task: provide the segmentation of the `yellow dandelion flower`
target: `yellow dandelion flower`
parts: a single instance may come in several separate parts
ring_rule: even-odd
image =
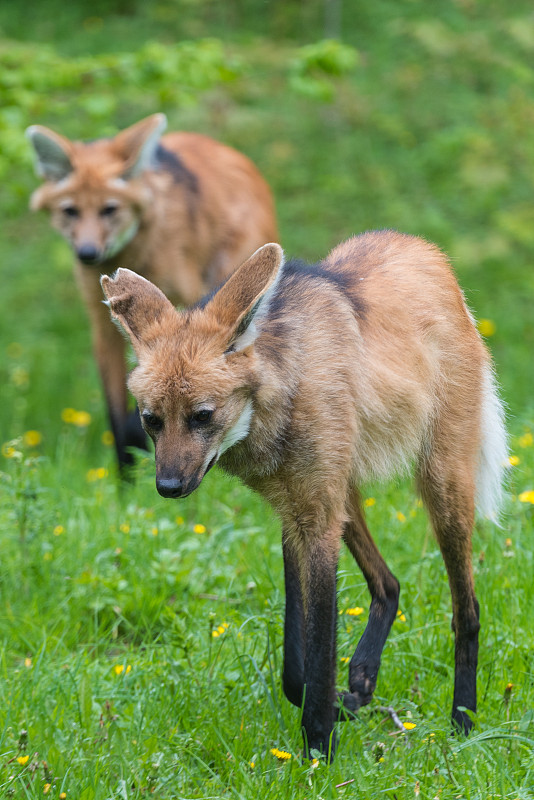
[[[416,727],[416,723],[410,722],[403,722],[403,725],[406,730],[411,730],[415,728]]]
[[[406,617],[404,613],[400,610],[398,610],[397,613],[397,617],[398,621],[403,622],[407,621],[406,620]]]
[[[24,666],[27,668],[31,668],[32,664],[32,659],[28,657],[26,657],[24,662]]]
[[[112,432],[108,430],[107,430],[102,433],[101,439],[102,443],[106,446],[112,446],[114,443],[114,437]]]
[[[345,610],[345,614],[351,616],[358,616],[362,614],[364,610],[362,607],[354,607],[352,608],[348,608]]]
[[[285,761],[291,759],[291,754],[285,751],[283,751],[277,748],[272,748],[270,752],[276,757],[280,760]]]
[[[61,792],[59,795],[59,800],[66,800],[67,795],[66,794],[65,792]]]
[[[27,370],[21,367],[16,367],[11,374],[11,378],[12,382],[15,386],[19,388],[23,388],[27,386],[29,382],[29,374]]]
[[[151,532],[153,536],[157,536],[159,532],[159,531],[158,527],[152,527],[151,530]]]
[[[103,479],[108,476],[108,470],[102,466],[98,468],[90,469],[86,474],[86,478],[88,482],[95,482]]]
[[[113,667],[113,672],[117,675],[126,674],[130,673],[131,669],[132,669],[130,664],[126,666],[122,664],[118,664]]]
[[[123,533],[128,534],[130,531],[130,524],[128,523],[122,523],[119,527],[120,531]]]
[[[526,448],[532,446],[534,442],[533,436],[531,432],[527,432],[520,437],[518,441],[520,448]]]
[[[184,518],[181,516],[177,516],[175,519],[175,523],[178,525],[182,525],[184,522]]]
[[[42,441],[42,435],[39,431],[35,430],[29,430],[24,433],[23,438],[24,444],[29,447],[35,447],[39,445]]]
[[[91,422],[91,416],[89,412],[83,411],[76,411],[72,423],[77,427],[81,427],[81,428],[89,426]]]
[[[75,409],[68,407],[70,408],[64,408],[61,413],[61,417],[62,421],[68,424],[73,424],[76,414],[77,413]]]
[[[407,520],[406,519],[405,515],[401,512],[400,511],[396,513],[396,516],[397,520],[403,523]]]
[[[254,769],[255,765],[255,762],[250,760],[249,765],[252,768],[250,769]]]
[[[27,763],[29,759],[29,755],[23,755],[25,756],[20,756],[16,758],[17,763],[23,766]]]
[[[43,793],[47,795],[50,790],[51,786],[51,783],[45,783],[43,787]]]
[[[193,529],[194,533],[199,534],[203,534],[207,531],[206,527],[202,524],[194,524]]]
[[[219,637],[220,635],[219,631],[217,630],[213,630],[212,633],[212,637],[215,638]]]
[[[488,319],[479,319],[477,326],[478,330],[482,336],[486,337],[490,337],[494,335],[496,331],[496,325],[492,320]]]
[[[520,464],[520,458],[516,455],[512,455],[508,457],[507,462],[510,466],[516,466]]]
[[[512,539],[510,538],[506,538],[505,542],[505,546],[508,548],[512,546]]]
[[[385,761],[384,757],[382,755],[378,760],[379,763],[381,763]]]
[[[10,442],[7,442],[2,445],[1,451],[3,456],[9,459],[15,457],[20,453],[16,449]]]
[[[348,657],[341,657],[340,660],[344,663],[348,663],[350,660],[350,658]]]
[[[65,531],[65,529],[63,525],[56,525],[53,530],[53,535],[58,536],[62,535]]]
[[[518,498],[520,502],[534,504],[534,490],[529,490],[519,494]]]
[[[364,506],[367,507],[371,507],[375,505],[376,503],[376,499],[373,497],[369,497],[364,500]]]

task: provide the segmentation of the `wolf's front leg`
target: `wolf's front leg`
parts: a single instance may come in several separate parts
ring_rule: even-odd
[[[310,532],[306,541],[301,542],[301,572],[304,589],[305,627],[304,688],[303,725],[305,756],[309,757],[312,750],[317,750],[332,758],[335,750],[334,724],[337,718],[335,682],[336,674],[336,627],[337,613],[336,590],[336,575],[341,529],[338,536],[333,530],[324,535]]]
[[[284,663],[282,680],[284,693],[289,701],[300,708],[303,700],[304,692],[305,622],[298,551],[289,537],[284,532],[283,537],[283,549],[286,601],[285,606],[284,641]]]

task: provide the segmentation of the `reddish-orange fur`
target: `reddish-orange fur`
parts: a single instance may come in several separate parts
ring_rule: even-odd
[[[189,305],[222,282],[258,245],[278,237],[271,191],[252,162],[242,154],[201,134],[173,132],[159,138],[166,121],[162,114],[154,114],[110,139],[101,139],[89,143],[75,142],[39,125],[29,129],[29,136],[37,151],[39,171],[46,180],[32,195],[32,209],[48,209],[53,224],[74,248],[76,276],[90,317],[94,350],[108,404],[112,424],[117,440],[120,461],[127,459],[123,446],[131,444],[125,432],[127,399],[124,339],[111,322],[102,302],[99,281],[102,271],[108,274],[125,264],[163,289],[174,304]],[[117,206],[112,213],[102,213],[110,203]],[[159,144],[168,152],[165,158],[160,157]]]
[[[366,525],[358,488],[363,481],[413,467],[444,558],[451,588],[456,646],[455,688],[452,714],[454,725],[468,732],[472,721],[461,707],[476,710],[475,685],[479,622],[470,559],[476,492],[485,511],[496,511],[506,444],[500,405],[492,382],[490,360],[444,255],[435,246],[416,238],[389,231],[368,233],[338,245],[322,263],[313,267],[291,263],[281,268],[281,248],[268,244],[252,256],[208,302],[178,314],[160,291],[127,269],[101,281],[113,315],[129,334],[139,361],[128,381],[156,447],[156,482],[163,496],[182,497],[196,489],[214,461],[266,497],[282,518],[286,589],[284,689],[291,702],[302,704],[306,748],[333,749],[332,729],[337,715],[353,712],[372,699],[382,649],[397,610],[399,585],[378,552]],[[368,624],[349,666],[349,693],[335,693],[336,564],[343,539],[368,580],[372,600]]]

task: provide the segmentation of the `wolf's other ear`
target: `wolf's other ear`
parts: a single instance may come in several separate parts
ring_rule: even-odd
[[[118,321],[130,338],[136,353],[144,345],[149,345],[151,340],[156,337],[160,329],[159,322],[170,313],[174,315],[176,313],[173,305],[163,293],[152,283],[129,269],[119,268],[113,276],[103,275],[101,279],[101,285],[113,318]]]
[[[210,309],[221,323],[229,329],[229,337],[226,352],[240,351],[252,344],[258,335],[257,323],[266,314],[283,268],[284,258],[283,251],[279,244],[270,243],[261,247],[245,262],[240,266],[215,295],[206,307]]]
[[[37,174],[44,179],[52,181],[60,181],[72,172],[73,168],[70,158],[72,151],[72,144],[68,139],[43,126],[33,125],[26,129],[26,135],[34,149],[36,157],[35,165]]]
[[[145,170],[151,167],[154,161],[155,152],[159,144],[161,136],[167,125],[167,119],[164,113],[156,113],[144,119],[122,131],[114,138],[113,142],[115,149],[125,163],[124,169],[120,176],[125,180],[135,178]]]

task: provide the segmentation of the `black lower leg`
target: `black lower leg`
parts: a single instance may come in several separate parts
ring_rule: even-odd
[[[128,468],[134,464],[134,457],[129,448],[133,447],[147,450],[147,438],[141,423],[137,406],[133,411],[129,412],[124,416],[119,417],[110,411],[109,417],[111,429],[114,437],[115,447],[119,467],[122,477],[127,477],[128,472]]]
[[[376,685],[382,651],[398,610],[399,583],[387,567],[371,537],[356,502],[353,506],[353,522],[345,527],[344,539],[352,554],[363,572],[372,598],[368,622],[349,665],[349,682],[350,694],[342,694],[339,699],[343,708],[354,713],[362,706],[370,703]]]
[[[133,447],[145,450],[147,450],[147,436],[142,426],[138,407],[136,406],[134,410],[129,412],[126,419],[125,432],[125,445],[128,447]]]
[[[314,749],[332,757],[335,749],[334,723],[336,718],[335,666],[336,610],[336,565],[329,565],[324,558],[313,559],[308,581],[308,598],[306,620],[306,647],[304,671],[305,692],[302,723],[303,723],[306,757]]]
[[[471,473],[464,465],[467,459],[455,465],[454,471],[444,474],[442,463],[429,463],[422,471],[419,480],[423,499],[428,509],[447,571],[451,593],[453,614],[453,629],[455,633],[455,677],[452,716],[452,722],[454,730],[468,733],[474,724],[463,708],[476,712],[476,678],[478,654],[479,608],[475,594],[471,562],[471,536],[474,523],[474,487]]]
[[[300,572],[296,553],[284,537],[283,544],[284,566],[286,601],[284,631],[284,662],[282,679],[284,692],[288,700],[298,707],[302,707],[304,684],[304,655],[305,651],[304,632],[304,615]]]
[[[381,658],[381,654],[397,612],[399,591],[398,583],[393,581],[389,592],[379,596],[375,594],[372,600],[367,626],[358,644],[349,666],[349,689],[361,706],[366,705],[371,701],[376,685]]]
[[[470,614],[470,618],[455,619],[454,625],[456,637],[455,648],[455,677],[452,716],[452,723],[455,730],[464,734],[468,734],[473,726],[473,722],[470,717],[462,708],[476,713],[476,680],[478,653],[479,609],[478,602],[474,599],[474,613]]]

